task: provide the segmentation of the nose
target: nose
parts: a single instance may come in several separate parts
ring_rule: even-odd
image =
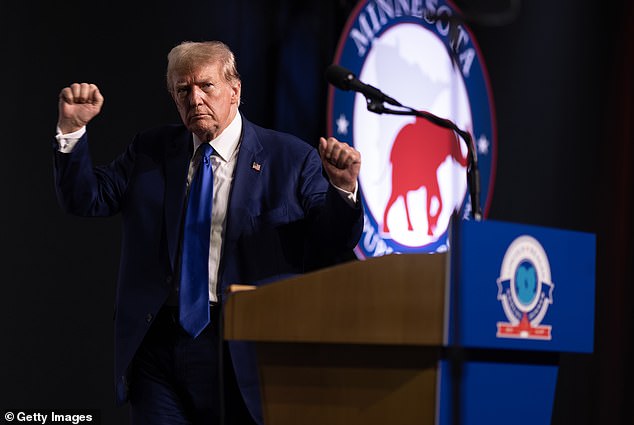
[[[190,92],[188,97],[188,101],[190,105],[190,106],[194,107],[203,104],[202,97],[204,93],[198,86],[194,86]]]

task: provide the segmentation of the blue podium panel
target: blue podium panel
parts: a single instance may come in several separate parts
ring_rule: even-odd
[[[543,425],[550,424],[557,378],[557,366],[545,364],[520,364],[503,362],[465,361],[462,365],[459,393],[460,415],[459,421],[461,425]],[[437,425],[451,425],[455,424],[453,415],[457,413],[457,409],[452,409],[452,403],[455,399],[452,386],[454,382],[451,378],[452,369],[448,361],[440,361],[440,398]]]
[[[449,308],[446,335],[449,356],[440,361],[437,425],[452,425],[457,414],[461,425],[495,424],[536,425],[550,425],[557,378],[559,352],[589,353],[593,351],[596,240],[594,234],[492,221],[480,221],[458,221],[453,223],[451,239],[451,279],[447,302]]]
[[[451,249],[452,288],[450,317],[447,344],[470,348],[536,350],[559,352],[589,353],[593,351],[594,315],[594,292],[596,244],[594,234],[492,221],[463,221],[454,226]]]

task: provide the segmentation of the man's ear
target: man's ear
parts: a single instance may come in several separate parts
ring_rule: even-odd
[[[238,81],[233,84],[231,88],[232,88],[232,91],[231,102],[237,104],[238,106],[240,102],[241,92],[241,81],[238,80]]]

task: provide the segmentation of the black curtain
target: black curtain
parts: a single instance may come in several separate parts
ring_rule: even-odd
[[[595,342],[596,354],[592,359],[588,370],[592,388],[593,417],[596,423],[634,423],[634,413],[632,409],[634,373],[632,362],[634,355],[634,312],[631,301],[634,294],[632,271],[634,260],[634,170],[632,163],[634,145],[634,4],[629,3],[611,9],[609,19],[616,27],[612,56],[608,68],[604,107],[599,109],[603,123],[604,135],[602,139],[599,159],[601,164],[600,187],[597,205],[598,263],[598,281]]]

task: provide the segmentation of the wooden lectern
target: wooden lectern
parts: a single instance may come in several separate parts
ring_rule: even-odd
[[[445,254],[407,254],[393,255],[348,263],[277,282],[251,291],[234,293],[227,300],[225,318],[225,339],[257,341],[257,348],[265,425],[294,424],[344,425],[359,424],[435,424],[438,375],[437,367],[443,342],[448,258]]]
[[[560,353],[589,353],[593,352],[594,316],[595,237],[591,234],[508,223],[485,221],[456,223],[451,240],[451,254],[410,254],[392,255],[348,263],[263,286],[256,290],[231,294],[226,303],[225,338],[256,342],[265,425],[439,424],[485,425],[549,425],[553,409]]]

